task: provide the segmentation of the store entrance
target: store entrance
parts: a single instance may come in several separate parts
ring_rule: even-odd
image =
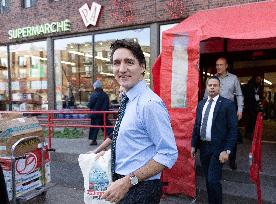
[[[222,56],[227,58],[229,66],[228,71],[238,76],[244,95],[245,89],[250,79],[257,76],[261,77],[261,83],[259,92],[260,94],[260,109],[263,113],[264,125],[264,132],[262,140],[267,143],[276,143],[276,48],[264,49],[257,49],[255,45],[254,50],[243,50],[247,47],[250,48],[249,45],[245,46],[246,43],[241,41],[243,47],[234,49],[244,49],[242,50],[223,52],[216,52],[219,50],[228,50],[224,46],[228,48],[233,49],[225,39],[212,39],[201,43],[200,68],[200,84],[199,99],[203,99],[205,88],[205,82],[208,76],[215,74],[216,72],[215,64],[217,59]],[[252,138],[246,136],[246,120],[248,119],[245,114],[243,118],[239,123],[242,139],[252,141]],[[212,43],[214,47],[211,50],[207,47]],[[238,45],[237,41],[231,43]],[[261,44],[259,39],[256,44]]]

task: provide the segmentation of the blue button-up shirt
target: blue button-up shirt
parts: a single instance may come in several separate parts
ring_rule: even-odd
[[[115,172],[122,175],[127,175],[133,172],[143,166],[152,159],[161,164],[169,168],[173,166],[177,159],[178,153],[174,136],[170,123],[169,115],[167,110],[161,99],[147,86],[144,80],[142,80],[129,90],[126,94],[129,99],[126,108],[125,113],[120,126],[116,144],[116,163]],[[160,173],[150,178],[148,179],[160,179]]]

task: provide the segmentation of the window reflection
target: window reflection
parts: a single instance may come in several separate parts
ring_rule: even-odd
[[[147,68],[144,78],[149,85],[150,83],[150,70],[149,66],[150,52],[150,28],[143,28],[145,29],[140,29],[101,34],[95,35],[94,54],[94,64],[93,61],[93,49],[92,36],[86,36],[55,40],[54,44],[55,50],[55,72],[56,94],[56,109],[67,108],[86,108],[90,95],[93,90],[92,85],[94,80],[101,80],[104,89],[109,95],[111,100],[115,100],[118,95],[119,86],[114,77],[110,60],[110,48],[111,42],[117,39],[127,39],[137,41],[141,46],[146,58]]]
[[[8,106],[9,102],[8,97],[8,68],[7,51],[7,47],[3,46],[4,47],[0,47],[0,110],[8,110]]]
[[[22,44],[14,45],[10,46],[11,75],[12,107],[13,110],[33,110],[48,109],[47,88],[47,61],[46,42],[44,41],[42,42],[37,42]]]
[[[8,11],[8,2],[9,4],[8,0],[0,0],[0,13],[4,13],[4,12]]]
[[[118,97],[119,86],[116,81],[113,74],[112,67],[110,61],[110,46],[112,42],[118,39],[126,39],[138,42],[141,46],[145,56],[147,69],[144,77],[145,81],[150,85],[150,69],[149,65],[150,53],[150,28],[142,28],[144,29],[139,29],[123,31],[108,33],[95,35],[95,68],[96,78],[102,81],[104,90],[112,97],[110,98]]]
[[[55,72],[56,94],[56,105],[57,109],[66,108],[86,108],[86,103],[87,105],[89,99],[89,95],[92,90],[92,64],[93,60],[92,47],[92,36],[83,36],[81,37],[77,37],[65,39],[57,40],[56,39],[54,43],[55,47]]]
[[[23,8],[28,8],[34,6],[36,4],[37,0],[23,0]]]

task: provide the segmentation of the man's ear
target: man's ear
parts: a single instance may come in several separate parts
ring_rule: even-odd
[[[142,70],[141,68],[141,73],[142,75],[145,71],[145,65],[143,63],[141,66]]]

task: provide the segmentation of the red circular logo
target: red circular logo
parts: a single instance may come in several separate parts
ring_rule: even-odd
[[[30,173],[34,171],[37,165],[37,156],[33,153],[30,153],[26,154],[26,159],[21,159],[16,161],[16,166],[15,164],[16,170],[19,174],[26,174]]]

